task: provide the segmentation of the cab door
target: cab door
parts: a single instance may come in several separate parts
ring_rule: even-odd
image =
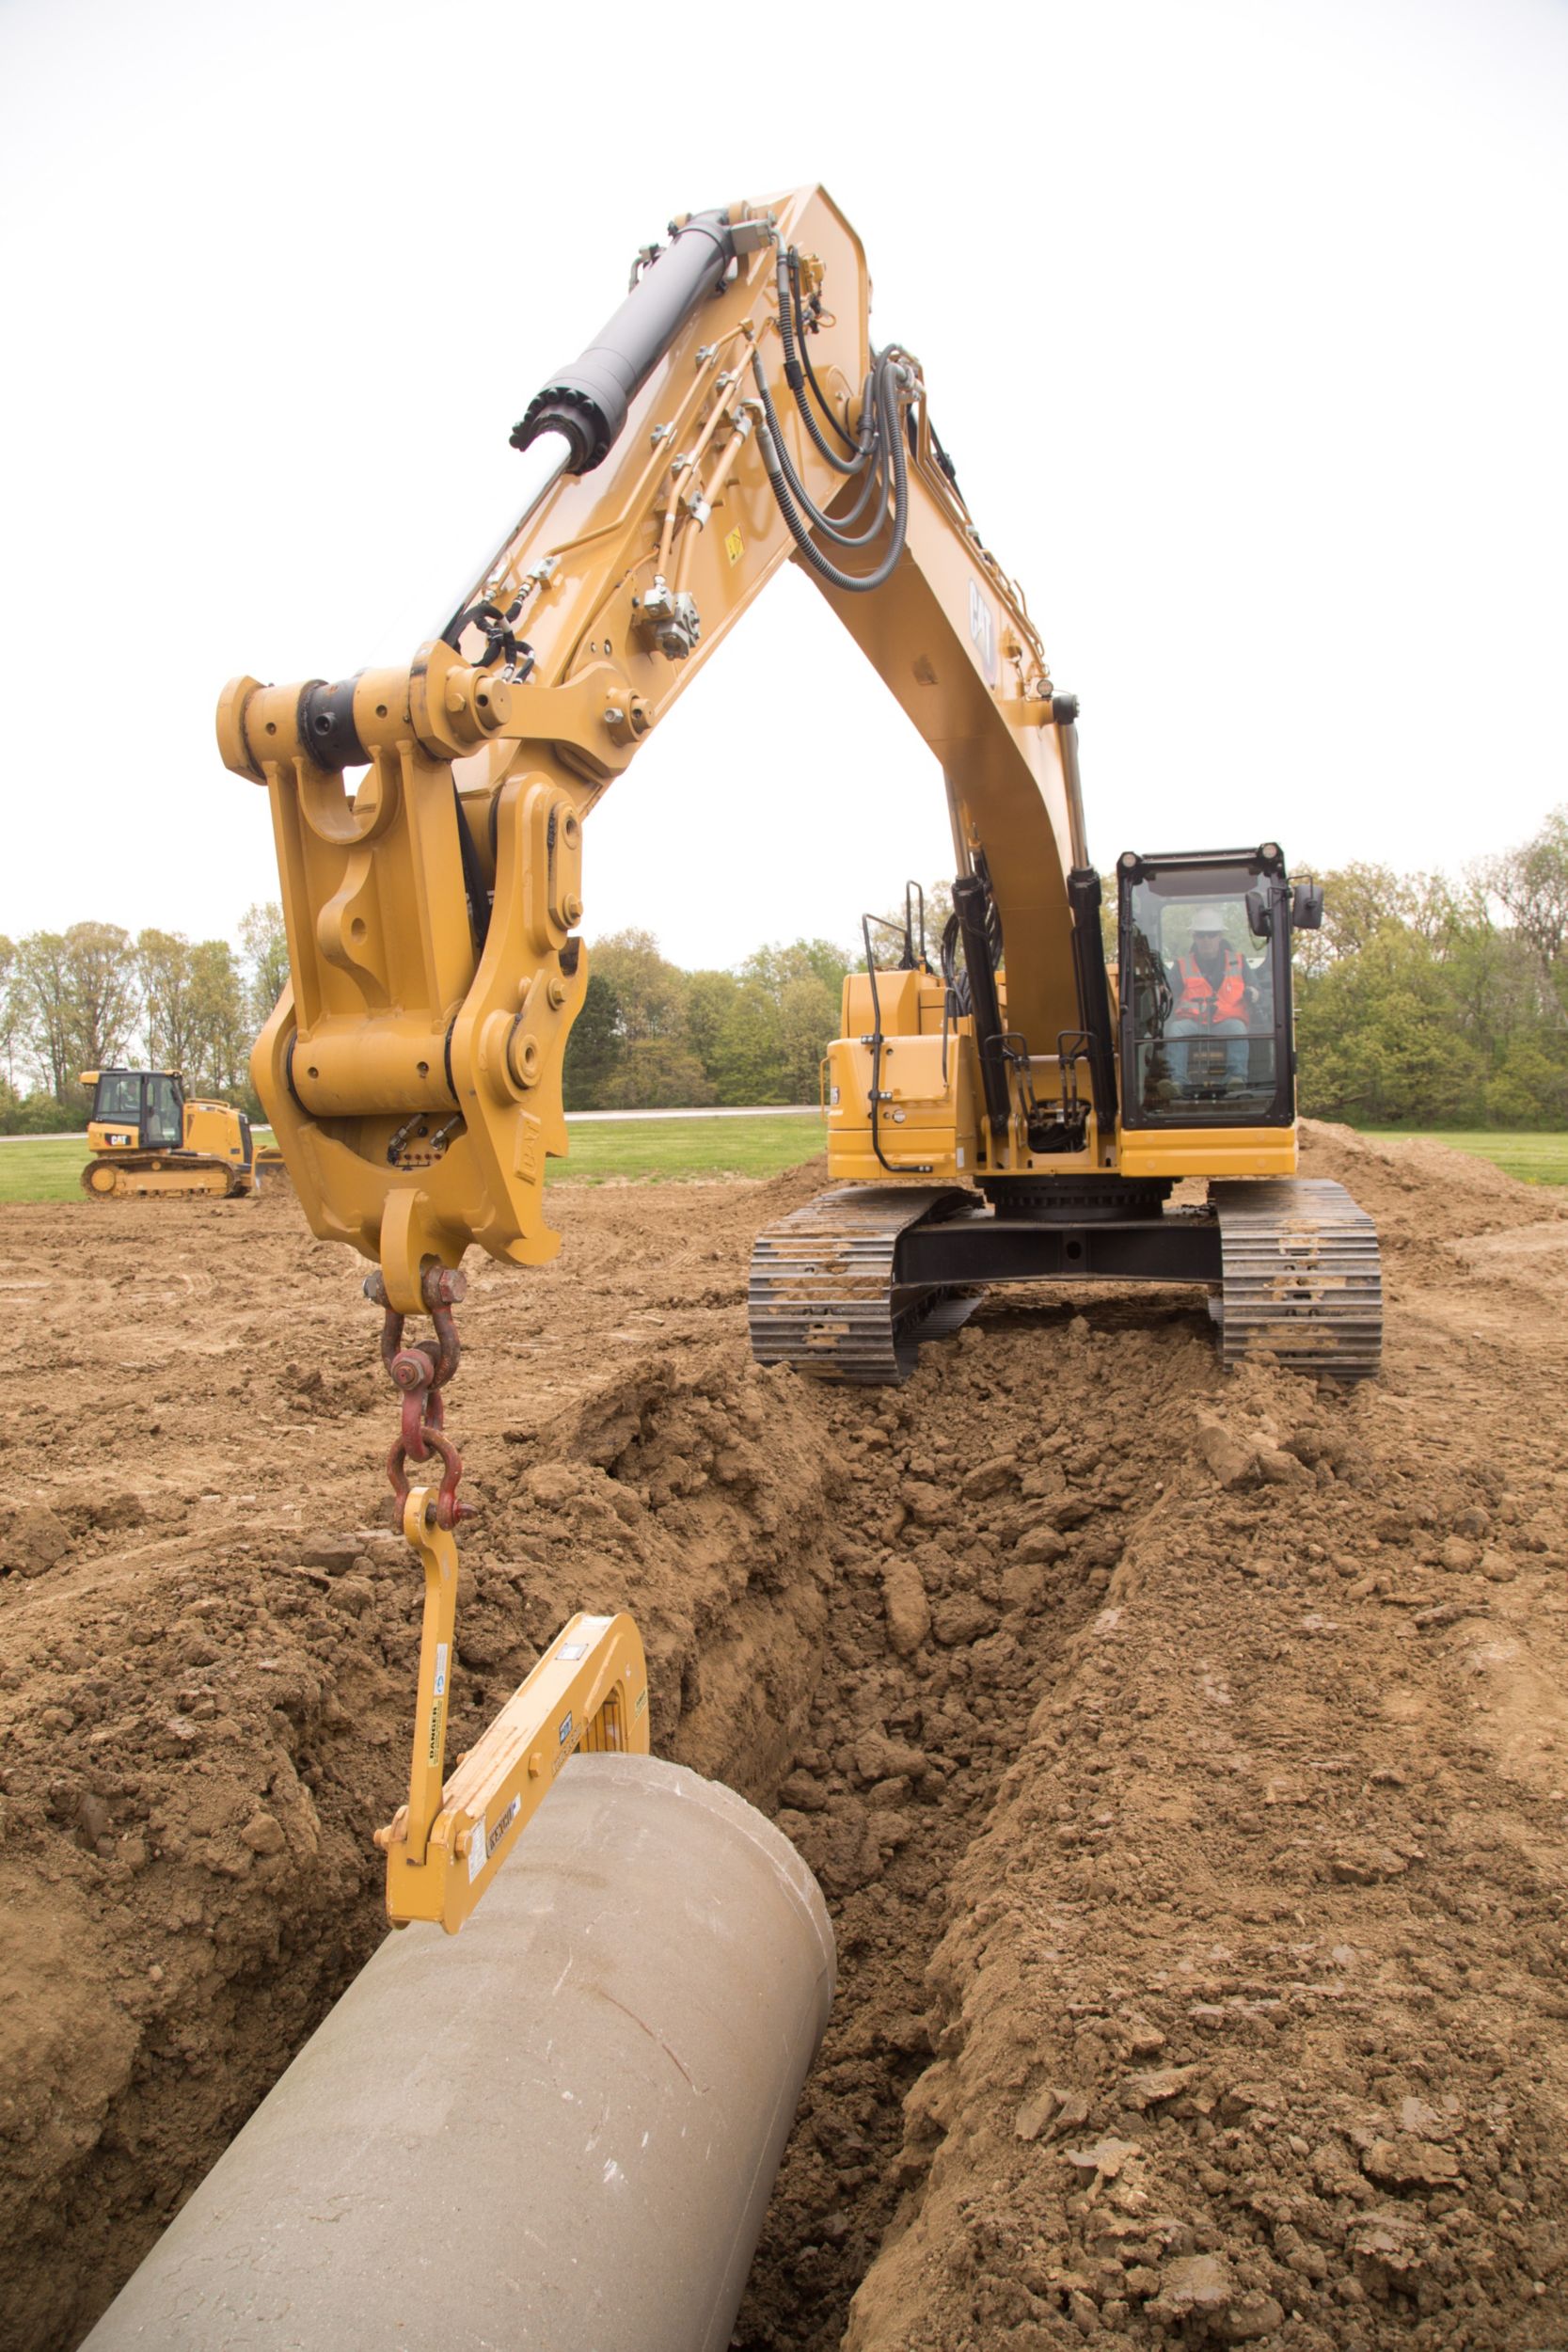
[[[177,1078],[166,1073],[148,1073],[144,1080],[144,1104],[141,1135],[143,1149],[179,1149],[183,1142],[182,1090]]]
[[[1278,846],[1266,843],[1258,850],[1142,856],[1127,851],[1118,862],[1122,1048],[1122,1120],[1124,1130],[1284,1130],[1294,1119],[1294,1061],[1291,1011],[1291,898]]]

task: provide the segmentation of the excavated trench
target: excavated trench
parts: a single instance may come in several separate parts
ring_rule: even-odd
[[[566,1195],[566,1258],[531,1284],[480,1279],[456,1415],[485,1512],[466,1541],[452,1745],[473,1737],[572,1608],[631,1608],[650,1654],[656,1748],[735,1786],[777,1817],[821,1878],[841,1946],[839,2000],[783,2168],[735,2342],[746,2352],[948,2352],[1082,2342],[1510,2345],[1561,2337],[1568,2108],[1564,1921],[1568,1644],[1562,1597],[1560,1408],[1545,1449],[1524,1413],[1562,1373],[1568,1227],[1541,1194],[1326,1136],[1317,1156],[1384,1220],[1400,1301],[1387,1380],[1347,1398],[1263,1368],[1221,1383],[1200,1299],[1180,1293],[996,1297],[899,1392],[823,1391],[750,1364],[740,1305],[749,1232],[813,1189],[812,1170],[774,1184]],[[150,1236],[140,1210],[13,1213],[18,1262],[42,1292],[43,1363],[6,1409],[48,1469],[1,1523],[0,1769],[0,2341],[59,2352],[77,2341],[383,1931],[370,1830],[398,1801],[418,1634],[416,1581],[402,1545],[367,1518],[387,1410],[337,1253],[300,1239],[286,1203],[182,1208]],[[157,1253],[175,1339],[135,1321]]]

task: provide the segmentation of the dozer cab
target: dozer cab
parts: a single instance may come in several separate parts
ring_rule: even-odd
[[[230,1104],[218,1100],[186,1099],[182,1076],[176,1073],[129,1068],[81,1073],[81,1084],[94,1090],[87,1139],[92,1156],[80,1173],[83,1191],[96,1199],[166,1196],[238,1197],[250,1193],[256,1185],[256,1152],[247,1117]]]

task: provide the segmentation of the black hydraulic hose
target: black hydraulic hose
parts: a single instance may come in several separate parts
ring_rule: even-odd
[[[830,445],[817,423],[805,394],[805,373],[802,365],[803,344],[797,346],[797,327],[801,324],[798,283],[792,271],[792,258],[780,249],[777,263],[777,283],[780,326],[786,377],[807,433],[825,462],[841,474],[853,475],[863,469],[870,451],[868,443],[849,444],[855,453],[848,459],[842,458]]]
[[[867,446],[872,461],[862,477],[861,485],[850,506],[838,517],[829,517],[805,492],[787,452],[780,440],[782,457],[793,493],[814,524],[819,520],[826,534],[838,545],[852,548],[870,544],[879,532],[887,513],[889,479],[882,458],[875,368],[867,372],[863,390],[863,416],[871,421]],[[850,527],[858,523],[874,495],[878,501],[878,515],[863,532],[854,532]],[[775,415],[775,438],[780,439]]]
[[[840,523],[832,520],[817,507],[803,485],[784,443],[782,425],[761,370],[760,359],[753,353],[753,370],[768,428],[771,435],[784,476],[795,504],[804,511],[808,526],[844,548],[867,548],[879,534],[886,518],[890,484],[880,447],[885,437],[880,426],[879,375],[873,373],[867,406],[879,420],[877,437],[871,445],[876,458],[852,508]],[[849,532],[844,526],[858,519],[873,488],[879,493],[878,510],[872,521],[861,532]]]
[[[893,471],[894,509],[891,541],[880,562],[868,574],[857,575],[843,571],[816,543],[792,497],[779,445],[766,419],[758,437],[764,462],[783,517],[804,559],[826,583],[848,593],[863,593],[883,585],[903,555],[908,517],[908,479],[903,439],[895,417],[887,438]],[[890,382],[895,363],[889,361],[883,377],[895,411],[896,394]]]
[[[1101,1136],[1110,1135],[1117,1118],[1117,1097],[1113,1020],[1101,925],[1101,884],[1098,871],[1086,866],[1070,870],[1067,885],[1072,918],[1071,948],[1083,1031],[1086,1034],[1092,1095]]]
[[[491,899],[478,849],[468,826],[460,793],[453,780],[453,799],[462,874],[476,960],[482,955],[487,939],[492,911]]]
[[[956,1014],[963,1015],[973,1012],[973,1003],[967,973],[959,966],[957,954],[960,929],[958,914],[954,912],[947,919],[941,944],[941,961],[942,975]]]
[[[879,451],[875,462],[866,473],[851,506],[834,521],[823,515],[822,519],[835,544],[847,547],[869,545],[879,534],[886,516],[888,482]],[[859,522],[873,495],[878,498],[878,513],[873,521],[863,532],[852,534],[848,527]],[[809,502],[811,515],[815,517],[818,512],[814,502]],[[799,485],[791,466],[789,475]]]
[[[803,315],[800,289],[799,257],[792,246],[789,257],[790,275],[794,300],[794,318],[800,336],[800,355],[805,378],[829,422],[847,448],[855,449],[859,443],[844,429],[816,377],[805,339]]]
[[[871,573],[858,577],[845,572],[818,548],[798,511],[780,466],[771,435],[765,426],[759,437],[764,460],[777,503],[793,539],[807,563],[827,584],[849,593],[869,591],[885,583],[903,550],[902,515],[896,516],[894,541],[881,564]]]
[[[879,1119],[881,1059],[885,1040],[881,1025],[878,974],[871,937],[871,922],[877,918],[863,915],[863,930],[872,1002],[873,1028],[871,1039],[871,1084],[869,1100],[870,1134],[875,1156],[883,1168],[894,1174],[932,1172],[932,1165],[928,1163],[900,1165],[888,1160],[881,1144]]]
[[[1010,1105],[994,965],[989,935],[989,893],[978,874],[958,877],[953,887],[954,909],[959,928],[970,987],[974,1030],[989,1124],[995,1135],[1003,1133],[1009,1122]]]

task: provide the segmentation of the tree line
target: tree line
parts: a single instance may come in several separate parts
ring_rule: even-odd
[[[1568,806],[1552,812],[1530,840],[1474,865],[1460,880],[1361,862],[1318,873],[1326,894],[1323,929],[1295,938],[1295,997],[1301,1110],[1311,1116],[1372,1125],[1568,1127]],[[593,947],[588,995],[565,1057],[568,1109],[816,1101],[819,1056],[838,1030],[841,981],[864,957],[818,939],[759,951],[734,971],[683,972],[661,957],[650,933],[626,930]],[[926,891],[927,942],[933,961],[952,898],[942,882]],[[1107,889],[1106,954],[1116,955],[1115,891]],[[895,961],[898,943],[882,930],[877,953]]]
[[[79,1073],[106,1066],[144,1066],[182,1071],[189,1092],[221,1095],[259,1117],[247,1064],[251,1044],[289,976],[281,910],[268,903],[248,910],[236,943],[90,921],[0,943],[0,1133],[41,1132],[82,1125],[90,1105]],[[759,950],[735,970],[684,971],[661,955],[652,933],[628,929],[593,944],[588,995],[568,1044],[563,1089],[568,1108],[662,1107],[816,1101],[818,1063],[827,1041],[837,1033],[841,985],[851,957],[830,942],[809,939]]]
[[[1529,841],[1474,866],[1460,882],[1433,873],[1400,874],[1377,865],[1356,864],[1323,874],[1325,908],[1323,931],[1297,937],[1296,1009],[1302,1108],[1313,1115],[1369,1125],[1568,1127],[1568,812],[1555,809]]]
[[[1324,928],[1296,938],[1296,1003],[1301,1106],[1307,1114],[1371,1125],[1568,1127],[1568,806],[1553,812],[1531,840],[1471,867],[1461,881],[1362,863],[1323,872]],[[237,944],[92,922],[0,943],[0,1133],[81,1124],[87,1107],[77,1073],[128,1061],[182,1070],[191,1089],[221,1094],[257,1113],[246,1067],[250,1043],[288,976],[280,910],[266,904],[248,910]],[[589,988],[566,1051],[563,1090],[568,1110],[816,1103],[825,1043],[838,1033],[842,981],[864,955],[817,937],[760,948],[732,969],[684,970],[663,956],[652,932],[629,928],[591,944]],[[927,893],[927,943],[933,961],[949,895],[941,883]],[[878,958],[896,961],[897,942],[883,931]]]
[[[247,1066],[252,1041],[289,976],[281,912],[276,904],[253,906],[242,920],[239,944],[147,929],[135,935],[111,922],[85,921],[59,931],[39,930],[15,941],[0,934],[0,1133],[39,1132],[81,1126],[90,1107],[79,1073],[103,1067],[142,1066],[181,1071],[191,1093],[219,1094],[258,1114]]]
[[[586,997],[568,1041],[562,1075],[566,1108],[573,1109],[813,1104],[818,1100],[819,1065],[828,1041],[839,1033],[842,981],[855,960],[837,945],[818,937],[759,949],[734,969],[683,970],[662,956],[653,933],[629,928],[592,944]]]

